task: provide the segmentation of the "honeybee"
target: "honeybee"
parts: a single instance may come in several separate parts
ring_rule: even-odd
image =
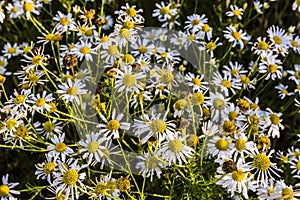
[[[229,161],[225,161],[222,166],[222,170],[227,173],[230,173],[237,170],[237,167],[235,162],[231,160],[227,160]]]

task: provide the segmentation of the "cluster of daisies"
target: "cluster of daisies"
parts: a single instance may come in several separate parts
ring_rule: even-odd
[[[52,196],[47,198],[66,199],[78,199],[82,194],[94,199],[119,199],[127,195],[131,197],[130,191],[134,188],[140,191],[135,177],[140,175],[150,181],[160,179],[165,169],[196,163],[202,165],[207,163],[206,158],[212,158],[218,167],[215,173],[216,183],[222,186],[233,198],[249,198],[250,194],[262,199],[296,199],[300,176],[300,149],[292,146],[285,152],[273,149],[272,140],[283,136],[283,112],[290,106],[300,107],[300,103],[297,99],[300,89],[300,64],[295,64],[291,67],[285,66],[286,57],[291,54],[300,55],[300,38],[295,32],[295,27],[290,26],[287,30],[278,26],[272,26],[267,29],[266,36],[252,38],[242,27],[244,9],[236,5],[230,5],[225,15],[232,23],[225,27],[221,35],[216,37],[206,15],[193,14],[188,16],[184,24],[180,24],[181,12],[181,5],[172,1],[156,3],[152,15],[162,23],[162,28],[148,29],[144,27],[143,10],[127,4],[115,13],[115,25],[113,18],[109,15],[76,5],[68,14],[58,10],[51,22],[52,30],[48,30],[35,16],[41,14],[44,4],[51,6],[51,1],[27,0],[16,0],[11,3],[0,2],[0,22],[7,20],[27,20],[35,26],[40,36],[30,43],[6,43],[2,49],[0,59],[0,84],[2,88],[0,133],[4,146],[36,152],[45,152],[45,162],[36,163],[36,178],[45,181]],[[274,110],[260,107],[260,93],[274,83],[280,99],[288,99],[288,105],[282,110]],[[8,183],[8,175],[4,175],[0,188],[0,199],[12,199],[20,192],[13,190],[19,183]],[[220,65],[230,51],[235,51],[245,50],[253,60],[249,64],[241,63],[233,58],[224,65]],[[249,7],[261,14],[271,5],[254,1]],[[295,185],[285,184],[283,168],[289,167],[292,175],[296,181]],[[16,77],[18,83],[11,95],[5,86],[11,77]],[[19,58],[22,62],[17,71],[9,71],[9,61]],[[220,45],[228,48],[221,59],[215,55]],[[299,12],[300,2],[296,0],[292,6],[294,12]],[[113,171],[124,171],[123,176],[115,175]],[[80,139],[71,135],[77,129]],[[186,31],[176,31],[180,27]],[[44,49],[52,49],[51,54]]]

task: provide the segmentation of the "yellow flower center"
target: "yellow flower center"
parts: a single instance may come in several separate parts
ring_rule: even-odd
[[[198,19],[196,19],[192,21],[191,24],[193,26],[195,26],[199,24],[200,22],[200,20]]]
[[[237,103],[238,107],[243,111],[245,112],[246,111],[250,108],[250,105],[248,101],[243,99],[239,99]]]
[[[7,185],[1,185],[0,188],[0,197],[4,197],[9,195],[10,189]]]
[[[267,67],[269,68],[267,69],[269,73],[275,73],[277,70],[277,65],[275,64],[271,64]]]
[[[132,55],[130,54],[125,54],[122,58],[123,62],[127,64],[132,63],[133,63],[134,59]]]
[[[204,95],[202,93],[198,92],[194,94],[193,95],[191,101],[193,104],[200,105],[204,102]]]
[[[242,83],[245,84],[249,84],[250,83],[250,79],[246,76],[241,76],[240,78]]]
[[[241,11],[239,10],[234,10],[232,11],[235,16],[239,16],[241,13]]]
[[[171,72],[167,72],[165,69],[163,69],[159,80],[163,83],[168,84],[169,84],[174,80],[174,76]]]
[[[8,48],[8,53],[11,54],[15,54],[16,52],[16,48],[12,47]]]
[[[33,57],[32,60],[32,64],[34,65],[38,65],[42,64],[43,58],[44,60],[43,56],[39,55],[37,55]]]
[[[89,47],[85,46],[81,48],[80,47],[80,52],[84,54],[88,54],[92,51],[91,50]]]
[[[99,182],[95,187],[95,193],[98,195],[105,194],[106,192],[106,184],[101,182]]]
[[[132,7],[131,7],[126,10],[126,14],[131,17],[135,17],[136,15],[136,10]]]
[[[231,86],[231,82],[227,80],[222,80],[222,85],[227,88],[230,88]]]
[[[44,130],[47,132],[52,132],[55,128],[55,124],[53,122],[49,121],[48,121],[44,123]]]
[[[146,161],[146,167],[149,169],[156,169],[154,168],[158,167],[159,161],[157,157],[153,156],[149,156]]]
[[[18,127],[15,133],[15,135],[20,136],[18,137],[25,138],[28,134],[29,132],[27,128],[26,127],[21,125],[21,126]]]
[[[246,149],[246,145],[245,147],[246,141],[244,139],[240,138],[238,138],[235,143],[235,146],[238,151],[242,151]]]
[[[235,120],[237,118],[238,114],[238,113],[234,111],[230,111],[232,112],[229,112],[228,116],[229,120]]]
[[[187,38],[192,41],[196,39],[196,36],[193,34],[189,34]]]
[[[272,124],[277,125],[280,123],[280,117],[279,119],[278,115],[274,114],[270,114],[270,119],[272,123]]]
[[[27,2],[23,5],[23,9],[25,12],[29,12],[32,11],[34,7],[32,3],[28,2]]]
[[[281,199],[288,200],[293,200],[294,195],[293,191],[289,188],[283,188],[282,191],[282,196],[283,198]]]
[[[93,29],[88,29],[84,32],[84,36],[85,34],[88,38],[89,37],[93,36]]]
[[[55,148],[57,152],[61,152],[65,151],[65,150],[67,147],[65,143],[63,142],[59,142],[57,143]]]
[[[25,96],[23,95],[19,95],[14,98],[14,102],[16,105],[21,104],[25,102]]]
[[[236,40],[240,40],[241,38],[241,34],[238,32],[233,32],[232,35]]]
[[[167,130],[167,125],[164,121],[157,119],[158,120],[154,120],[150,123],[149,127],[152,132],[157,133],[161,133],[165,132],[166,128]]]
[[[5,82],[6,78],[5,76],[1,75],[0,76],[0,84],[3,84]]]
[[[54,162],[48,162],[50,163],[46,163],[43,168],[44,173],[46,174],[50,174],[54,171],[55,167],[56,166]]]
[[[16,7],[12,7],[10,11],[15,14],[19,11]]]
[[[228,149],[229,143],[224,139],[222,138],[218,140],[215,145],[218,150],[222,151],[226,151]]]
[[[122,192],[129,191],[131,187],[130,180],[127,178],[122,177],[120,178],[116,181],[116,188],[120,190]]]
[[[123,28],[131,29],[135,27],[135,24],[131,21],[126,21],[123,26],[125,27]]]
[[[7,129],[10,130],[12,130],[15,126],[17,124],[17,120],[13,119],[9,119],[8,121],[7,119],[6,126],[7,124]]]
[[[233,180],[237,181],[241,181],[244,180],[245,176],[245,174],[242,169],[237,169],[237,170],[232,172],[232,176]]]
[[[259,123],[259,119],[258,116],[254,115],[252,115],[248,117],[248,122],[251,124],[258,124]]]
[[[300,161],[298,161],[296,165],[296,169],[299,170],[300,170]]]
[[[265,41],[260,41],[257,46],[258,49],[261,50],[267,50],[269,46],[268,45]]]
[[[3,67],[5,64],[4,60],[0,60],[0,67]]]
[[[198,144],[199,140],[199,137],[197,135],[193,134],[189,135],[189,136],[187,140],[187,144],[190,146],[194,147]]]
[[[299,7],[300,5],[300,0],[296,0],[295,2]]]
[[[64,173],[63,178],[63,182],[68,185],[72,185],[75,184],[78,180],[79,175],[77,171],[73,169],[72,169],[68,170],[68,171]]]
[[[160,14],[163,15],[169,14],[170,13],[170,9],[167,7],[162,7],[160,10]]]
[[[210,30],[210,26],[208,24],[204,24],[202,27],[202,31],[205,32],[209,32]]]
[[[220,98],[216,98],[213,102],[213,107],[214,105],[215,109],[219,110],[223,110],[225,108],[226,104],[224,100]]]
[[[259,130],[257,125],[250,125],[247,130],[247,133],[254,136],[258,135],[258,130]]]
[[[192,83],[198,86],[201,86],[201,80],[198,78],[193,78],[192,81]]]
[[[275,44],[282,44],[282,39],[278,36],[274,36],[273,39]]]
[[[34,74],[29,74],[28,77],[29,82],[34,84],[38,82],[39,80],[39,79],[38,75]]]
[[[129,39],[131,35],[130,31],[126,28],[122,28],[120,31],[119,36],[120,34],[120,37],[127,39]]]
[[[168,143],[168,147],[172,152],[176,153],[180,152],[183,148],[182,142],[178,139],[174,139],[176,140],[173,140]]]
[[[216,43],[215,43],[211,41],[212,42],[209,42],[206,46],[207,49],[211,51],[214,51],[215,50],[217,46]]]
[[[174,105],[175,109],[178,110],[184,110],[185,108],[188,104],[188,102],[184,99],[179,99],[181,100],[177,100]]]
[[[147,51],[147,47],[142,45],[138,47],[138,51],[143,54],[144,53],[148,52]]]
[[[94,153],[98,150],[100,145],[99,144],[97,141],[92,141],[87,145],[87,149],[89,153]]]
[[[64,26],[68,25],[69,23],[69,19],[65,17],[64,17],[60,19],[60,24]]]
[[[117,120],[110,120],[107,124],[107,129],[112,130],[110,131],[117,130],[120,128],[120,122]]]
[[[291,45],[296,48],[298,48],[299,45],[297,41],[295,40],[291,40]]]
[[[135,85],[136,83],[136,77],[134,75],[130,74],[124,74],[123,78],[122,81],[123,79],[123,84],[127,87],[131,87]]]
[[[36,100],[36,105],[39,107],[41,107],[45,105],[46,101],[44,98],[40,98]]]
[[[66,92],[67,94],[72,96],[76,96],[77,93],[79,89],[75,87],[71,87],[69,88],[68,88]]]
[[[100,39],[101,44],[102,43],[104,43],[108,41],[109,40],[109,36],[105,35]]]
[[[235,126],[234,122],[230,121],[225,121],[223,125],[223,127],[224,131],[228,133],[232,133],[236,130],[236,126]]]
[[[118,53],[118,49],[116,45],[111,45],[110,47],[109,45],[108,52],[109,54],[113,56],[114,56]]]
[[[259,136],[258,143],[258,147],[259,149],[263,147],[269,148],[269,147],[271,144],[271,142],[269,138],[265,136],[261,136],[260,138]]]
[[[260,170],[264,171],[269,169],[270,165],[270,161],[269,157],[262,153],[261,153],[259,154],[258,154],[254,157],[253,162],[253,167],[254,167]]]

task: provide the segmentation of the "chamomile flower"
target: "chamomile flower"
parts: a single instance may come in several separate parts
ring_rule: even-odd
[[[149,102],[151,101],[153,97],[151,92],[147,91],[142,91],[139,93],[135,93],[130,101],[130,106],[136,109],[139,105],[140,106],[144,104],[142,103]]]
[[[253,181],[253,175],[251,175],[250,170],[250,166],[246,164],[243,163],[242,160],[238,160],[236,165],[236,169],[228,173],[222,171],[223,173],[216,175],[218,176],[216,177],[221,179],[216,183],[227,189],[227,191],[231,193],[231,196],[234,196],[236,192],[237,193],[241,194],[247,199],[249,198],[248,193],[249,190],[256,191],[257,186],[256,181]]]
[[[63,134],[57,135],[59,136],[55,135],[51,139],[52,144],[46,148],[50,150],[48,154],[50,157],[59,158],[61,158],[62,161],[66,160],[66,157],[74,153],[74,151],[64,143],[65,135],[65,133],[61,133]]]
[[[35,165],[36,169],[35,175],[37,176],[37,179],[46,179],[50,185],[52,183],[53,173],[55,171],[58,169],[57,166],[58,165],[56,159],[56,158],[48,156],[48,154],[45,154],[46,158],[46,161],[39,163]]]
[[[32,96],[30,100],[28,102],[32,104],[32,109],[37,111],[40,112],[44,113],[46,111],[50,111],[51,109],[51,105],[50,107],[49,103],[54,100],[52,93],[47,94],[47,91],[43,91],[43,93],[42,94],[38,93],[34,96]]]
[[[283,56],[286,55],[289,48],[290,41],[291,39],[291,34],[290,36],[286,34],[286,31],[279,27],[274,25],[268,29],[267,32],[270,39],[274,46],[274,50],[278,53],[282,54]]]
[[[184,28],[188,30],[192,29],[192,31],[196,32],[202,29],[202,26],[208,22],[208,21],[205,15],[204,14],[200,16],[199,14],[192,14],[194,15],[187,16],[187,21],[185,21],[185,25],[186,24]]]
[[[134,91],[138,93],[141,91],[139,90],[143,90],[143,88],[139,83],[138,81],[141,79],[145,78],[146,76],[143,72],[137,73],[136,74],[132,72],[132,67],[129,65],[124,67],[124,72],[120,70],[116,70],[118,74],[114,77],[116,78],[115,87],[117,90],[117,92],[121,92],[123,91],[130,92]]]
[[[101,148],[103,149],[105,148],[100,145],[107,139],[104,137],[100,137],[100,134],[98,133],[91,132],[90,134],[86,135],[86,137],[78,142],[78,144],[80,147],[79,151],[80,155],[82,152],[82,158],[84,159],[88,158],[88,164],[92,164],[93,165],[97,163],[97,162],[101,162],[100,158],[103,156],[103,152],[102,152]]]
[[[107,120],[102,114],[100,114],[100,118],[101,118],[103,122],[96,126],[101,129],[99,132],[104,135],[103,137],[111,139],[111,138],[116,139],[116,138],[120,138],[120,134],[119,131],[122,130],[129,130],[130,126],[130,124],[126,122],[121,122],[122,118],[123,118],[124,114],[120,114],[116,115],[116,111],[117,110],[113,109],[111,120]]]
[[[137,10],[135,5],[131,6],[127,3],[126,2],[125,6],[121,6],[121,9],[123,10],[115,11],[116,12],[114,13],[119,15],[118,18],[119,19],[124,21],[129,19],[129,20],[133,22],[133,23],[140,24],[144,22],[144,19],[142,15],[138,13],[144,12],[142,11],[144,10],[140,9]]]
[[[29,107],[28,102],[28,100],[32,97],[31,90],[27,90],[23,89],[20,93],[15,90],[13,96],[10,97],[9,101],[5,102],[7,105],[3,108],[10,108],[15,111],[27,111],[28,107]]]
[[[289,160],[290,166],[290,167],[292,171],[291,173],[295,175],[298,175],[299,177],[300,173],[300,158],[298,157],[293,158],[290,162]]]
[[[5,18],[5,14],[4,11],[2,7],[5,2],[6,1],[1,1],[0,4],[0,23],[4,23],[3,22]]]
[[[53,136],[55,134],[61,134],[62,132],[63,127],[62,126],[62,122],[58,121],[55,119],[51,120],[47,120],[46,122],[42,123],[41,123],[38,121],[34,123],[34,126],[37,132],[46,137],[46,139],[50,138],[50,136]]]
[[[42,4],[40,1],[30,0],[23,0],[25,1],[21,1],[21,3],[25,17],[28,19],[30,19],[32,13],[33,14],[39,15],[40,11],[43,5]]]
[[[239,62],[234,62],[234,63],[230,61],[228,65],[223,66],[224,70],[222,72],[225,74],[229,74],[233,77],[237,78],[241,76],[246,75],[247,72],[248,71],[243,69],[243,65],[238,63]]]
[[[278,173],[282,171],[276,167],[276,163],[271,162],[270,157],[271,159],[271,156],[274,152],[274,150],[271,150],[268,154],[265,152],[259,152],[257,148],[255,148],[254,151],[249,152],[250,154],[250,156],[253,160],[247,164],[250,164],[251,166],[251,171],[254,171],[254,175],[258,178],[255,179],[257,180],[259,185],[267,186],[270,179],[275,180],[274,176],[276,177],[280,177]]]
[[[159,144],[164,140],[166,139],[166,135],[168,135],[170,139],[171,137],[172,139],[175,130],[174,130],[176,126],[173,120],[168,121],[167,118],[168,111],[162,118],[160,113],[156,115],[152,110],[151,116],[147,114],[144,115],[144,120],[136,120],[135,118],[133,126],[135,131],[135,134],[141,138],[141,143],[143,144],[147,142],[150,138],[150,137],[154,137],[159,140],[158,141]]]
[[[7,70],[6,67],[8,63],[8,62],[7,58],[6,58],[2,56],[0,56],[0,74],[4,74],[6,71]]]
[[[151,152],[146,152],[139,156],[136,157],[140,160],[138,161],[136,165],[136,169],[138,169],[140,174],[142,174],[143,177],[150,177],[150,181],[152,182],[153,181],[153,177],[156,173],[156,177],[160,178],[161,176],[163,166],[164,168],[164,164],[162,161],[160,157],[161,157],[160,151],[156,151],[156,149],[153,153]]]
[[[138,33],[136,29],[131,28],[131,29],[119,27],[115,27],[113,34],[115,37],[116,43],[117,43],[119,47],[124,47],[129,43],[135,43],[138,37]]]
[[[196,92],[203,91],[204,91],[208,89],[208,82],[205,82],[204,79],[204,75],[196,75],[190,72],[188,72],[185,76],[185,81],[187,82],[188,86],[190,86],[193,90],[194,91],[198,91]]]
[[[22,15],[23,15],[24,12],[22,8],[21,1],[15,1],[15,3],[14,1],[12,5],[12,3],[8,3],[8,5],[6,7],[7,12],[9,15],[8,17],[12,19],[17,18],[18,18]]]
[[[263,53],[261,56],[261,62],[259,65],[259,72],[262,73],[267,73],[267,75],[265,79],[268,80],[271,78],[273,80],[282,78],[282,71],[283,69],[281,65],[283,63],[278,59],[277,58],[277,54],[273,55],[272,52],[267,54]]]
[[[111,177],[112,173],[111,171],[110,173],[104,176],[100,176],[100,178],[98,181],[96,177],[96,183],[93,182],[94,186],[95,185],[92,189],[91,193],[91,197],[94,198],[101,199],[106,197],[106,199],[111,200],[111,197],[118,199],[120,194],[120,191],[117,189],[116,184],[116,179]]]
[[[261,9],[263,8],[263,4],[258,0],[257,0],[253,2],[254,6],[254,8],[258,14],[263,14],[263,11]]]
[[[275,90],[276,89],[278,90],[278,94],[281,99],[283,99],[287,96],[290,96],[294,94],[293,92],[289,92],[288,89],[288,85],[286,85],[286,86],[280,83],[279,85],[275,86]]]
[[[160,22],[164,22],[171,19],[171,18],[177,14],[177,9],[175,8],[171,8],[171,6],[172,4],[170,3],[167,5],[166,6],[164,2],[159,3],[161,4],[157,3],[154,5],[158,8],[156,9],[154,9],[153,12],[152,16],[154,17],[158,17],[158,19]]]
[[[9,59],[13,56],[17,56],[17,55],[21,54],[21,52],[20,48],[17,43],[14,43],[12,46],[10,43],[6,43],[3,48],[2,52],[4,57],[8,59]]]
[[[70,102],[72,103],[74,100],[79,106],[79,99],[78,95],[86,94],[87,90],[83,89],[86,86],[82,82],[77,80],[74,82],[69,78],[68,80],[67,78],[67,82],[57,86],[60,88],[57,91],[57,93],[62,95],[59,97],[67,102],[67,103]]]
[[[214,123],[210,120],[206,121],[208,122],[204,122],[201,128],[203,135],[200,136],[200,138],[207,137],[207,136],[209,137],[217,135],[219,132],[219,126]]]
[[[72,49],[72,51],[79,59],[81,62],[84,58],[85,59],[88,61],[93,61],[92,55],[95,54],[97,54],[97,52],[95,48],[92,48],[92,44],[90,43],[85,42],[81,41],[81,43],[76,44],[76,48]]]
[[[243,133],[239,133],[241,134],[235,134],[235,139],[234,146],[232,149],[233,161],[237,161],[240,159],[244,164],[245,160],[245,156],[249,154],[249,151],[253,151],[255,149],[255,145],[253,141],[248,141],[248,140],[247,136]]]
[[[264,38],[259,37],[258,39],[257,37],[257,42],[255,42],[251,49],[253,52],[254,50],[254,54],[261,55],[263,53],[269,53],[271,51],[272,45],[270,44],[266,41],[266,37],[262,37]]]
[[[48,32],[46,33],[42,33],[43,36],[39,37],[36,38],[38,39],[37,43],[42,43],[44,45],[50,42],[54,42],[62,40],[62,36],[63,38],[61,31],[54,29],[52,31],[48,33]]]
[[[192,157],[194,153],[194,149],[192,147],[188,146],[184,143],[186,141],[187,135],[182,137],[183,136],[179,136],[179,132],[175,132],[171,137],[167,134],[166,141],[162,141],[161,148],[158,150],[162,152],[161,153],[162,158],[166,161],[169,165],[178,163],[180,165],[187,163],[187,158],[191,158]]]
[[[136,43],[131,43],[131,47],[135,50],[132,51],[132,55],[136,57],[140,55],[142,55],[147,58],[151,58],[150,57],[152,54],[154,47],[155,47],[150,40],[146,39],[143,39],[139,38]]]
[[[101,22],[101,26],[103,30],[108,30],[112,27],[113,27],[114,20],[113,19],[111,16],[112,15],[104,15],[98,18],[100,20],[97,20],[97,22],[99,21]]]
[[[69,13],[66,15],[59,11],[58,11],[56,15],[53,18],[53,20],[57,22],[56,26],[55,24],[55,29],[56,29],[63,32],[67,31],[69,29],[74,29],[75,27],[75,23],[71,13]]]
[[[300,54],[300,38],[299,36],[295,36],[294,38],[290,40],[290,48],[292,48],[292,49],[295,53]]]
[[[246,33],[241,30],[238,31],[234,26],[229,26],[231,27],[226,27],[227,30],[224,30],[224,37],[230,42],[232,42],[232,47],[239,45],[240,49],[243,49],[244,47],[244,41],[248,41],[248,38]]]
[[[200,52],[202,50],[206,50],[209,54],[210,52],[210,55],[213,59],[214,55],[213,51],[214,53],[214,51],[217,47],[222,45],[222,43],[217,41],[219,41],[219,38],[217,38],[213,41],[213,40],[208,41],[210,42],[203,42],[201,46],[199,48]]]
[[[244,13],[243,9],[238,7],[239,6],[234,5],[230,5],[230,11],[227,11],[226,14],[227,16],[232,17],[236,17],[240,20],[242,19],[243,11]]]
[[[236,94],[235,90],[239,90],[241,87],[241,82],[240,84],[239,79],[232,78],[231,75],[227,74],[224,74],[224,78],[219,72],[214,72],[213,78],[213,82],[216,86],[220,87],[221,92],[225,92],[224,93],[227,98],[229,95],[229,91],[233,92],[232,93],[232,94]]]
[[[165,65],[169,66],[169,64],[173,64],[178,63],[181,61],[179,52],[176,50],[166,49],[168,48],[163,47],[159,47],[155,56],[157,60],[158,63],[163,63],[164,67]]]
[[[211,138],[210,138],[208,142],[207,147],[209,152],[213,157],[216,156],[217,156],[218,159],[223,158],[221,159],[230,158],[232,154],[232,149],[234,146],[234,145],[231,140],[233,140],[228,136],[222,136],[224,137],[219,136],[215,136]]]
[[[209,107],[210,105],[211,111],[212,120],[216,122],[222,122],[226,117],[226,113],[225,111],[227,110],[229,105],[228,102],[229,99],[225,98],[222,94],[218,93],[212,93],[206,102],[206,103]]]
[[[284,128],[285,127],[281,124],[282,120],[282,119],[279,118],[282,116],[282,113],[277,113],[273,112],[270,108],[267,108],[268,113],[269,123],[265,126],[269,126],[268,135],[268,136],[272,136],[273,138],[278,137],[279,139],[280,135],[280,129],[283,130]]]
[[[57,187],[56,190],[56,194],[59,196],[63,194],[65,195],[65,200],[67,199],[67,198],[72,200],[80,198],[79,197],[80,192],[79,192],[78,188],[79,187],[84,190],[85,186],[82,182],[85,178],[86,175],[85,172],[80,173],[79,171],[84,167],[78,164],[78,160],[74,160],[66,163],[61,163],[59,166],[59,171],[54,173],[55,179],[52,184],[51,186],[53,187]]]
[[[2,177],[2,185],[0,185],[0,199],[3,200],[10,200],[17,199],[13,196],[15,195],[19,195],[21,193],[15,190],[12,189],[18,185],[20,184],[18,183],[9,183],[8,180],[9,174],[7,174]]]

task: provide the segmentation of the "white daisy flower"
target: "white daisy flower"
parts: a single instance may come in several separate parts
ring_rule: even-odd
[[[47,120],[46,122],[42,123],[38,122],[38,121],[34,123],[34,126],[37,132],[45,136],[47,140],[49,138],[55,134],[61,134],[63,129],[62,124],[62,122],[58,121],[55,119],[51,120]]]
[[[287,35],[285,30],[277,26],[272,25],[267,31],[268,35],[274,46],[274,50],[278,53],[279,53],[284,56],[288,53],[289,45],[290,47],[290,42],[292,38],[292,35]]]
[[[102,143],[107,140],[106,137],[100,137],[100,135],[101,134],[92,132],[84,137],[86,138],[85,139],[81,139],[78,143],[79,149],[79,153],[82,154],[83,154],[82,157],[84,159],[88,158],[88,165],[91,164],[93,165],[97,163],[97,162],[101,162],[101,159],[100,159],[103,155],[102,149],[103,150],[106,148],[101,146]]]
[[[253,160],[247,164],[251,165],[251,171],[253,170],[259,185],[267,186],[270,179],[276,180],[273,176],[280,177],[277,172],[282,172],[282,170],[277,168],[276,165],[276,163],[271,162],[270,158],[271,156],[274,152],[274,150],[271,150],[268,154],[265,152],[259,152],[257,148],[255,148],[254,151],[249,152],[250,154],[250,156]]]
[[[288,89],[288,85],[284,85],[280,83],[278,84],[280,85],[274,86],[276,87],[274,88],[278,90],[278,94],[281,99],[283,99],[287,96],[290,96],[294,94],[293,92],[289,92]]]
[[[187,21],[185,21],[185,25],[186,24],[184,28],[185,29],[189,30],[192,29],[192,31],[196,32],[200,30],[202,30],[202,26],[208,22],[208,20],[205,15],[206,14],[201,15],[201,16],[198,14],[193,14],[189,16],[187,16]]]
[[[61,133],[63,134],[57,135],[59,136],[55,135],[51,139],[52,144],[46,148],[50,150],[48,154],[51,157],[58,158],[60,157],[62,161],[66,160],[66,157],[74,153],[74,151],[64,143],[65,135],[65,133]]]
[[[100,133],[105,135],[103,137],[111,139],[111,138],[116,139],[116,138],[120,138],[120,135],[119,130],[129,130],[130,126],[130,123],[125,122],[121,122],[122,119],[124,115],[123,113],[116,115],[116,111],[114,108],[111,116],[111,120],[108,121],[102,114],[99,115],[103,122],[96,126],[101,129],[99,132]]]
[[[158,19],[160,22],[164,22],[170,19],[177,14],[177,9],[175,8],[171,8],[171,6],[172,4],[170,3],[167,5],[166,6],[164,2],[159,3],[161,4],[157,3],[155,5],[157,8],[158,9],[154,9],[153,12],[152,16],[154,17],[158,17]]]
[[[150,58],[153,52],[154,46],[151,41],[145,38],[143,39],[139,38],[136,43],[132,43],[130,44],[132,49],[135,49],[132,51],[132,55],[136,57],[140,55],[142,55],[147,58]]]
[[[204,75],[196,75],[190,72],[188,72],[185,76],[185,81],[188,82],[188,86],[192,87],[193,90],[198,92],[202,91],[206,91],[208,88],[208,82],[203,81],[204,79]]]
[[[164,116],[161,119],[161,114],[155,114],[152,110],[151,117],[147,114],[144,115],[145,120],[134,120],[134,124],[133,125],[135,134],[141,138],[141,143],[143,144],[147,142],[151,137],[155,137],[158,141],[159,144],[164,140],[166,139],[166,135],[168,135],[170,139],[171,137],[172,139],[175,130],[174,130],[176,126],[173,120],[169,121],[167,121],[167,116],[168,112],[166,112]]]
[[[69,78],[66,83],[61,84],[63,85],[58,85],[59,89],[58,91],[57,89],[57,93],[62,95],[59,97],[67,102],[67,103],[70,102],[72,103],[74,100],[79,106],[79,99],[78,95],[86,94],[87,90],[83,89],[86,86],[82,82],[77,80],[74,82]]]
[[[269,53],[271,50],[273,46],[267,42],[266,41],[266,37],[261,38],[260,36],[258,39],[257,37],[257,42],[255,42],[251,49],[253,52],[254,50],[254,54],[261,55],[263,53]]]
[[[185,145],[185,142],[188,136],[189,135],[187,135],[183,137],[179,136],[179,132],[175,132],[171,137],[167,135],[166,139],[167,140],[162,142],[161,147],[159,150],[161,152],[161,156],[163,160],[164,160],[170,165],[178,163],[180,165],[182,165],[188,162],[186,158],[192,158],[194,153],[194,149],[192,147]]]
[[[120,6],[122,7],[120,8],[124,10],[114,11],[116,12],[114,13],[119,15],[118,18],[119,19],[123,21],[128,20],[130,20],[136,24],[140,24],[144,22],[144,20],[143,16],[138,13],[144,12],[142,11],[144,10],[140,9],[137,10],[135,5],[131,6],[130,7],[129,3],[126,3],[125,6]]]
[[[32,98],[30,97],[34,94],[30,94],[32,93],[31,90],[26,90],[24,89],[19,93],[15,90],[13,95],[10,97],[9,101],[5,102],[7,105],[3,107],[6,108],[10,108],[15,111],[27,111],[28,107],[29,109],[28,100]]]
[[[210,106],[211,110],[211,112],[212,120],[216,122],[222,122],[226,117],[226,112],[224,112],[228,109],[229,105],[228,103],[229,99],[227,98],[226,100],[225,98],[222,94],[218,93],[212,93],[211,92],[210,97],[206,97],[207,101],[205,102],[207,106]]]
[[[9,59],[13,56],[16,56],[22,53],[21,49],[20,48],[17,43],[14,43],[12,46],[10,43],[6,43],[3,48],[2,52],[4,57],[8,59]]]
[[[238,7],[239,6],[234,5],[230,5],[230,11],[227,11],[226,14],[227,16],[231,17],[235,16],[236,17],[240,20],[242,19],[243,11],[244,13],[243,9]]]
[[[85,189],[85,185],[81,182],[85,179],[86,175],[86,172],[80,173],[79,172],[83,167],[78,164],[78,160],[70,160],[65,163],[63,163],[59,164],[59,172],[54,172],[55,179],[51,185],[53,187],[57,187],[56,190],[56,194],[59,196],[63,194],[65,195],[65,200],[70,199],[70,200],[79,199],[79,196],[80,192],[78,187],[80,187],[80,189]]]
[[[52,183],[53,173],[58,170],[57,165],[56,158],[48,156],[48,154],[45,154],[46,159],[47,160],[41,163],[35,164],[36,169],[35,174],[37,177],[37,179],[46,179],[50,185]]]
[[[243,49],[244,47],[244,42],[249,40],[248,39],[247,34],[241,30],[237,31],[237,29],[233,26],[229,26],[231,27],[226,27],[227,30],[224,30],[224,36],[228,41],[233,43],[232,46],[233,47],[239,45],[240,49]]]
[[[7,174],[2,177],[2,185],[0,185],[0,199],[3,200],[10,200],[17,199],[13,196],[15,195],[19,195],[21,193],[17,191],[12,189],[13,188],[20,184],[18,183],[9,183],[8,180],[9,174]]]
[[[232,154],[232,150],[234,145],[231,141],[232,139],[228,136],[220,137],[222,136],[214,136],[208,140],[207,146],[209,153],[214,157],[216,155],[218,159],[222,158],[220,159],[230,158]]]
[[[240,79],[231,78],[233,77],[229,74],[224,74],[224,78],[218,71],[216,72],[214,72],[213,76],[213,80],[212,80],[214,84],[220,88],[221,92],[224,92],[224,94],[227,98],[229,95],[229,91],[231,91],[234,96],[237,93],[234,91],[241,89],[241,84],[239,80]]]
[[[92,43],[84,42],[82,41],[74,46],[76,46],[76,48],[73,48],[72,51],[79,59],[81,62],[84,58],[88,61],[93,61],[92,55],[95,54],[97,54],[97,52],[95,48],[92,48]]]
[[[124,67],[124,72],[118,69],[116,70],[118,74],[114,77],[116,78],[115,87],[117,90],[117,92],[121,92],[125,91],[127,92],[131,92],[136,91],[134,92],[139,93],[143,88],[139,83],[138,81],[141,79],[146,78],[146,75],[142,72],[135,74],[132,71],[132,67],[129,65]]]
[[[140,174],[142,174],[143,177],[150,177],[150,181],[152,182],[153,181],[153,177],[156,173],[156,177],[157,177],[160,179],[162,171],[162,169],[164,166],[164,165],[160,157],[161,157],[160,152],[155,150],[153,153],[149,152],[144,152],[143,155],[136,157],[140,160],[136,165],[136,169],[138,169]]]
[[[23,0],[25,1],[21,1],[21,3],[23,10],[24,13],[26,18],[29,20],[31,16],[31,14],[35,14],[38,15],[40,14],[40,11],[43,5],[42,4],[40,1],[28,0]]]
[[[265,125],[268,127],[269,127],[268,134],[269,138],[271,135],[273,138],[278,137],[279,139],[280,135],[280,129],[283,130],[284,128],[284,127],[281,122],[282,122],[282,119],[279,118],[282,116],[282,113],[277,113],[273,112],[270,108],[265,109],[270,113],[268,113],[269,123]]]
[[[55,29],[56,29],[63,32],[67,31],[69,29],[75,29],[75,24],[74,20],[72,16],[72,13],[69,13],[66,15],[59,11],[58,11],[56,15],[53,18],[53,20],[57,22],[56,26],[55,24]]]
[[[300,12],[300,2],[297,0],[295,0],[293,4],[292,5],[292,10],[295,11]]]
[[[300,38],[299,36],[295,36],[294,38],[290,40],[290,48],[292,48],[295,53],[300,54]]]
[[[276,78],[280,79],[282,78],[282,74],[283,68],[281,65],[282,63],[279,59],[275,59],[277,58],[277,55],[273,55],[271,51],[270,53],[266,54],[265,53],[261,54],[261,62],[259,65],[259,73],[267,73],[265,80],[269,80],[270,78],[274,81]]]
[[[32,106],[33,110],[44,113],[46,111],[50,111],[52,107],[48,104],[54,100],[52,93],[47,94],[47,91],[43,91],[43,93],[42,94],[38,93],[34,96],[33,95],[29,101],[28,99],[28,103],[34,104]]]
[[[7,4],[6,9],[9,15],[8,17],[12,19],[18,18],[22,15],[24,14],[23,7],[22,9],[21,1],[16,1],[15,3],[14,1],[12,5],[12,3],[8,3],[8,6]]]

